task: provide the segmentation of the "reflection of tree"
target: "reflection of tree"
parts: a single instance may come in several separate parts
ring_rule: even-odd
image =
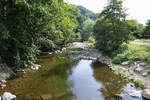
[[[38,61],[38,65],[39,64],[43,66],[40,70],[36,71],[30,71],[23,75],[24,76],[19,76],[18,78],[11,80],[10,81],[7,85],[7,87],[3,90],[1,91],[0,89],[0,94],[1,94],[6,91],[9,91],[17,95],[17,100],[41,100],[41,97],[51,99],[51,97],[60,97],[59,99],[64,100],[72,100],[72,93],[70,90],[70,85],[67,80],[68,76],[72,71],[72,67],[76,66],[77,63],[78,65],[78,60],[73,60],[68,57],[70,56],[68,56],[63,53],[63,54],[60,55],[46,56],[39,57]],[[57,98],[56,99],[52,99],[55,100],[59,98]]]
[[[127,84],[127,81],[126,81],[121,77],[113,73],[105,64],[101,64],[101,63],[96,62],[91,65],[94,67],[94,75],[97,80],[103,83],[104,87],[104,88],[101,89],[102,94],[106,97],[108,97],[105,99],[110,100],[115,100],[117,99],[113,98],[115,94],[118,94],[122,92],[122,88]]]

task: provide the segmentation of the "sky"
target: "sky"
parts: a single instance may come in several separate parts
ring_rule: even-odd
[[[124,0],[124,4],[123,4],[126,9],[127,9],[126,13],[128,14],[128,17],[126,18],[131,19],[135,19],[140,23],[145,24],[148,19],[150,19],[150,11],[149,13],[150,7],[150,0]],[[77,5],[81,5],[94,12],[97,13],[101,12],[104,6],[105,7],[107,4],[107,0],[65,0],[66,2]]]

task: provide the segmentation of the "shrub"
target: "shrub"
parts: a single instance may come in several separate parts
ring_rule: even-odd
[[[117,50],[119,51],[114,52],[112,56],[113,60],[113,63],[120,63],[126,61],[132,62],[140,60],[142,61],[146,61],[150,62],[150,53],[149,48],[142,46],[135,45],[131,44],[125,44],[119,49]]]

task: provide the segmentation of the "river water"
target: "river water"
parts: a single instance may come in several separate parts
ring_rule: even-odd
[[[6,89],[0,90],[0,94],[2,95],[2,93],[7,91],[12,93],[16,95],[17,96],[17,100],[122,100],[119,98],[115,98],[115,94],[125,93],[126,90],[134,89],[135,88],[131,86],[128,81],[117,75],[112,72],[109,68],[109,67],[104,64],[90,60],[80,59],[73,59],[73,58],[78,55],[73,55],[71,58],[67,51],[67,53],[48,55],[40,56],[37,63],[43,66],[40,70],[34,71],[30,71],[24,74],[20,73],[19,72],[17,77],[8,81]],[[142,100],[142,98],[134,98],[127,95],[125,95],[123,100]]]

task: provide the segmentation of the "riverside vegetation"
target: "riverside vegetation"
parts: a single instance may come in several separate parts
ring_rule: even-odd
[[[86,41],[90,42],[90,47],[95,48],[102,52],[104,56],[105,55],[109,57],[106,58],[111,58],[114,64],[124,65],[120,68],[114,68],[117,74],[120,74],[128,78],[128,73],[124,74],[124,67],[128,69],[138,70],[138,74],[142,74],[139,78],[144,79],[141,76],[147,77],[144,80],[148,79],[149,75],[149,72],[147,72],[150,68],[148,64],[150,61],[150,48],[149,44],[150,32],[150,20],[147,21],[146,26],[141,24],[137,21],[133,19],[128,20],[126,19],[127,15],[123,6],[123,0],[109,0],[107,5],[100,14],[96,14],[81,6],[77,6],[69,4],[62,0],[1,0],[0,3],[0,47],[0,68],[0,72],[4,73],[3,69],[7,70],[12,73],[17,71],[19,69],[32,68],[38,60],[39,61],[38,57],[41,53],[46,54],[49,52],[56,52],[64,47],[69,43],[76,41]],[[64,66],[72,66],[74,64],[74,60],[69,61],[68,56],[62,56],[62,58],[66,58],[68,62],[60,61],[49,62],[48,67],[43,67],[47,70],[50,70],[50,72],[39,70],[42,72],[40,74],[33,71],[30,72],[24,76],[21,75],[24,79],[21,78],[14,80],[15,82],[10,81],[13,85],[17,80],[22,84],[17,86],[27,88],[27,91],[21,91],[24,94],[28,93],[31,88],[35,89],[36,87],[32,86],[30,82],[30,75],[32,80],[36,80],[33,85],[44,85],[39,81],[44,81],[40,77],[46,72],[49,77],[45,83],[48,84],[52,82],[58,81],[58,84],[55,84],[56,90],[52,91],[52,95],[44,95],[44,98],[48,96],[55,97],[55,91],[57,94],[59,90],[58,86],[60,81],[60,93],[58,97],[64,97],[69,94],[69,98],[68,99],[72,98],[72,93],[66,89],[69,87],[66,81],[68,78],[68,72],[72,72],[70,67],[68,69]],[[141,81],[136,80],[132,80],[136,85],[144,89],[145,87]],[[15,90],[16,89],[21,89],[16,87],[9,89],[6,86],[6,89],[18,94],[18,96],[20,91]],[[132,66],[137,62],[142,62],[146,63],[146,68],[142,66]],[[101,76],[99,78],[100,71],[95,71],[94,74],[96,74],[95,79],[103,81]],[[40,60],[47,63],[50,59],[45,59],[48,57],[43,55],[42,59],[46,61]],[[91,49],[87,49],[81,48],[81,51],[90,51]],[[43,91],[51,91],[51,89],[44,90],[45,88],[40,92],[46,93]],[[32,93],[31,95],[27,95],[27,99],[34,96]],[[140,43],[131,41],[139,39]],[[140,70],[137,68],[145,68],[144,70]],[[57,73],[59,77],[52,75]],[[19,81],[23,79],[23,84]],[[12,86],[10,82],[7,86]],[[24,96],[24,95],[19,98],[21,100]],[[137,73],[132,73],[133,75],[137,75]],[[51,73],[51,68],[54,69]],[[106,94],[109,98],[110,95]],[[45,63],[44,66],[48,66]],[[61,80],[62,77],[65,80]],[[51,86],[53,89],[53,83]],[[140,40],[143,39],[143,42]],[[112,73],[116,78],[117,77]],[[122,83],[125,84],[125,82]]]

